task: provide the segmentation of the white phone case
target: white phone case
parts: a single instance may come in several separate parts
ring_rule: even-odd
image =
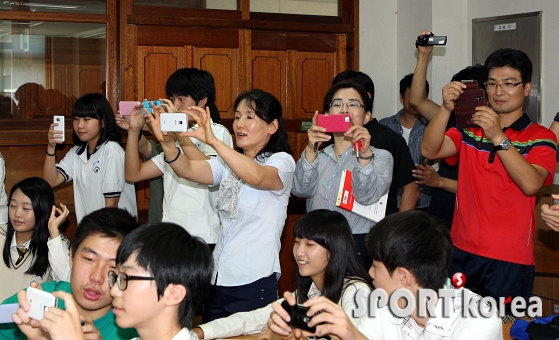
[[[28,304],[29,304],[30,308],[27,313],[30,318],[40,321],[43,317],[44,312],[51,307],[56,307],[57,298],[52,295],[53,294],[32,287],[28,287],[26,295]]]
[[[186,132],[188,129],[188,115],[185,113],[166,113],[160,115],[160,121],[161,131],[168,132]]]
[[[55,115],[53,118],[53,122],[58,124],[54,129],[56,132],[57,130],[62,131],[62,138],[58,138],[55,140],[63,142],[65,141],[65,117],[63,116],[59,116]]]

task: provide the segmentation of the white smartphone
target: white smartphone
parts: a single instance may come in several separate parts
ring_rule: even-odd
[[[32,287],[28,287],[26,295],[27,301],[30,307],[29,311],[27,313],[30,318],[34,319],[39,321],[43,319],[44,312],[51,307],[56,307],[57,303],[57,298],[52,295],[53,294]]]
[[[160,115],[160,121],[161,131],[168,132],[186,132],[188,129],[188,114],[184,113],[166,113]]]
[[[62,137],[60,138],[56,138],[55,140],[63,142],[65,141],[65,117],[63,116],[59,116],[55,115],[53,118],[53,122],[59,125],[55,126],[54,130],[57,131],[57,130],[62,131]]]

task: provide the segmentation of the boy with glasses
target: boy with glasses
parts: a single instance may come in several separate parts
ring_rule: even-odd
[[[425,157],[433,159],[458,155],[460,159],[456,206],[451,234],[455,248],[450,273],[463,272],[466,277],[466,287],[483,296],[513,298],[520,295],[527,301],[532,291],[535,270],[533,253],[534,243],[536,194],[544,184],[552,184],[555,171],[556,136],[548,129],[532,122],[523,111],[524,100],[531,92],[532,63],[524,52],[511,49],[501,49],[492,53],[485,62],[487,98],[490,106],[478,106],[471,120],[480,127],[463,129],[452,128],[445,132],[450,113],[466,85],[456,80],[443,88],[443,104],[426,129],[421,150]]]
[[[44,282],[40,287],[37,283],[32,283],[30,287],[39,288],[60,298],[58,304],[59,308],[52,308],[46,315],[59,315],[64,316],[71,312],[77,319],[77,323],[73,324],[80,335],[77,339],[85,336],[89,339],[95,339],[97,335],[105,339],[129,339],[137,335],[135,329],[125,329],[117,327],[111,304],[113,299],[110,295],[107,275],[108,271],[114,268],[117,250],[122,240],[126,235],[139,226],[137,219],[125,210],[116,208],[103,208],[85,216],[80,222],[73,239],[70,254],[70,266],[72,270],[69,282],[61,281]],[[26,297],[26,291],[22,290],[17,294],[5,300],[2,304],[19,303],[20,307],[12,317],[15,323],[0,324],[0,339],[39,339],[48,338],[53,336],[45,325],[49,323],[48,317],[40,321],[29,318],[27,314],[29,308]],[[68,336],[64,339],[75,339]],[[82,327],[80,320],[85,322]],[[68,308],[67,313],[63,308]]]
[[[191,236],[186,230],[176,224],[160,222],[143,226],[130,233],[123,241],[118,250],[116,261],[117,269],[107,272],[111,295],[114,299],[112,303],[117,325],[123,328],[135,328],[142,340],[174,340],[197,339],[196,335],[190,332],[196,311],[200,306],[209,289],[213,266],[212,255],[207,245],[199,238]],[[70,306],[68,306],[68,315],[60,316],[49,310],[45,314],[45,319],[52,320],[46,326],[53,340],[62,339],[85,339],[77,326],[80,321],[76,314],[72,315]]]

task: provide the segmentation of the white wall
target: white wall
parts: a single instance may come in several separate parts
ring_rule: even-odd
[[[370,75],[373,79],[377,89],[375,99],[374,115],[378,118],[389,116],[401,108],[398,96],[398,81],[404,75],[413,71],[416,59],[412,42],[422,28],[431,29],[436,35],[448,35],[447,47],[435,47],[428,72],[431,88],[430,98],[439,104],[441,100],[441,89],[457,71],[471,64],[471,43],[472,19],[539,11],[543,11],[542,32],[542,124],[548,127],[559,108],[559,41],[559,1],[553,0],[390,0],[360,0],[360,70]]]

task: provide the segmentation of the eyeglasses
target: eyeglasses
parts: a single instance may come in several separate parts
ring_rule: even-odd
[[[504,91],[509,91],[513,90],[516,86],[523,83],[522,80],[521,82],[513,83],[509,82],[505,83],[497,84],[493,82],[487,82],[486,81],[485,86],[488,91],[493,91],[497,89],[497,87],[499,87]]]
[[[124,273],[117,273],[113,271],[109,271],[108,274],[108,279],[109,287],[112,288],[116,282],[119,289],[119,290],[123,291],[127,289],[127,285],[129,280],[156,280],[154,279],[156,278],[152,277],[130,276]]]
[[[330,106],[333,110],[333,113],[337,113],[342,111],[345,106],[350,111],[356,111],[362,107],[364,107],[364,105],[360,103],[360,102],[356,100],[353,100],[346,103],[344,103],[341,101],[335,101],[330,104]]]

